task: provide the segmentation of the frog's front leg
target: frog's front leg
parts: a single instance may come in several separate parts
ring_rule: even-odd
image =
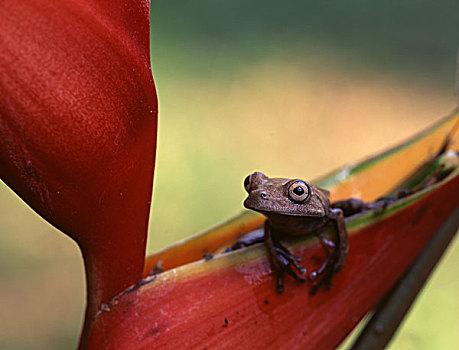
[[[264,226],[265,241],[265,246],[267,250],[270,262],[276,276],[277,292],[282,293],[284,289],[284,273],[286,272],[297,280],[302,282],[306,281],[306,278],[298,275],[292,268],[293,265],[300,275],[306,275],[306,268],[297,262],[298,258],[292,255],[279,241],[273,233],[269,220],[266,220]]]
[[[329,216],[335,226],[337,234],[337,242],[331,255],[324,264],[318,270],[314,271],[309,276],[314,279],[325,270],[325,273],[321,279],[311,288],[310,293],[314,295],[323,283],[326,289],[330,289],[333,275],[342,268],[346,259],[348,252],[348,235],[344,220],[343,211],[340,209],[331,209]]]
[[[334,222],[337,232],[338,237],[338,241],[336,246],[335,251],[337,255],[337,260],[334,266],[334,272],[338,272],[343,266],[345,261],[348,254],[349,245],[348,240],[348,235],[342,210],[340,209],[331,209],[331,213],[330,215]]]

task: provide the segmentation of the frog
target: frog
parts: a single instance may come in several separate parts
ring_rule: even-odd
[[[306,281],[308,277],[315,282],[310,290],[310,294],[315,294],[322,284],[326,290],[330,289],[333,276],[343,268],[348,252],[349,247],[347,231],[342,208],[330,205],[330,194],[328,190],[320,188],[302,179],[271,178],[260,172],[255,172],[244,179],[244,188],[249,193],[244,202],[245,207],[260,213],[266,217],[264,224],[264,242],[272,269],[275,275],[277,292],[281,294],[284,290],[284,274],[287,273],[300,282]],[[280,241],[291,236],[308,235],[315,234],[329,253],[328,257],[322,265],[307,276],[307,269],[300,263],[300,259],[292,254]],[[333,225],[336,233],[336,243],[328,239],[323,235],[322,230],[328,225]],[[345,207],[349,205],[345,200],[340,203]]]

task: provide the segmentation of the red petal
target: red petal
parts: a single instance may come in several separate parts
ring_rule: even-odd
[[[108,300],[140,278],[142,271],[152,184],[157,124],[157,100],[150,68],[149,47],[149,1],[55,1],[3,0],[0,4],[0,177],[35,210],[47,220],[75,239],[83,250],[88,274],[90,308],[97,308],[103,300]]]
[[[367,312],[371,310],[411,263],[432,236],[456,207],[459,193],[459,177],[457,173],[452,179],[390,215],[382,218],[374,217],[372,224],[349,230],[350,250],[345,266],[334,278],[331,291],[321,289],[314,297],[308,294],[310,283],[302,284],[287,277],[284,294],[276,295],[275,285],[263,246],[254,247],[230,254],[217,257],[209,261],[200,261],[179,267],[157,276],[156,280],[134,291],[124,294],[117,298],[100,313],[94,324],[88,343],[90,349],[181,349],[186,348],[255,349],[334,349]],[[318,266],[324,257],[320,244],[312,244],[305,240],[297,246],[296,254],[300,255],[305,266]]]

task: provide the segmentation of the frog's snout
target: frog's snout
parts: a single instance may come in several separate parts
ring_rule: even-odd
[[[252,191],[243,203],[246,208],[254,210],[257,210],[266,206],[270,196],[269,196],[267,191]]]

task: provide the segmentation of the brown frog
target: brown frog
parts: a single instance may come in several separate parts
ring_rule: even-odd
[[[313,280],[323,273],[322,277],[309,291],[314,295],[320,286],[324,285],[326,289],[330,288],[333,275],[343,267],[348,251],[348,236],[343,215],[343,211],[339,208],[331,208],[329,198],[329,192],[299,179],[271,178],[259,172],[255,172],[247,177],[244,182],[244,186],[249,195],[244,203],[245,207],[261,213],[267,217],[264,227],[264,240],[270,261],[277,278],[277,292],[282,293],[284,289],[283,278],[285,271],[299,281],[305,281],[306,268],[297,262],[298,258],[294,256],[280,243],[279,239],[288,236],[303,235],[313,233],[317,235],[325,246],[334,248],[329,257],[321,267],[308,275]],[[319,231],[330,223],[334,224],[337,234],[337,244],[326,239]],[[343,200],[343,205],[348,204]]]

